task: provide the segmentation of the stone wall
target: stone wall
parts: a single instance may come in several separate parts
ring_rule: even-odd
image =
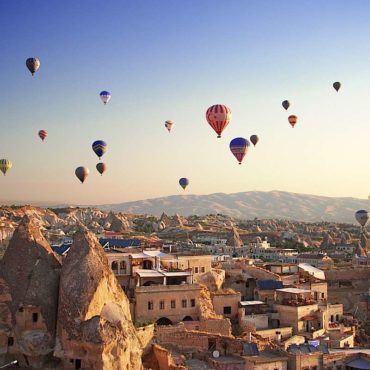
[[[277,335],[276,332],[280,332],[282,341],[283,340],[287,339],[293,336],[293,331],[292,327],[281,327],[275,329],[257,330],[256,333],[257,335],[263,338],[272,340],[276,340]]]
[[[154,334],[154,324],[150,325],[149,325],[142,327],[140,327],[136,329],[136,333],[143,350],[144,353],[150,350]]]

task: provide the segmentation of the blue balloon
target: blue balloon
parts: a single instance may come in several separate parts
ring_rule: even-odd
[[[186,178],[180,178],[179,183],[181,187],[185,190],[186,188],[189,184],[189,180]]]
[[[101,140],[97,140],[92,144],[92,148],[95,153],[99,158],[99,160],[106,151],[107,149],[107,144],[105,141]]]
[[[230,149],[232,153],[236,158],[238,160],[239,164],[241,164],[243,159],[247,152],[250,145],[249,141],[247,139],[240,137],[233,139],[230,143]]]

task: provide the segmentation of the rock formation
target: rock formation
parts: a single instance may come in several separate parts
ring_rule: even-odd
[[[113,273],[109,267],[106,256],[95,236],[86,230],[77,232],[72,246],[63,264],[60,282],[57,334],[57,343],[54,356],[61,358],[64,366],[68,369],[73,365],[88,370],[112,370],[141,369],[141,348],[131,318],[129,307],[129,301],[121,289]]]
[[[1,262],[0,269],[0,338],[5,337],[6,341],[0,340],[0,343],[7,343],[7,348],[1,347],[1,352],[13,354],[21,364],[41,369],[52,353],[54,348],[58,297],[58,289],[61,264],[40,231],[39,222],[25,216],[13,236]]]
[[[230,234],[228,238],[227,243],[229,246],[240,247],[244,244],[243,243],[236,228],[234,226],[232,229],[232,233]]]
[[[205,285],[209,290],[209,291],[213,292],[217,291],[222,288],[223,285],[225,281],[225,271],[221,269],[212,269],[212,270],[198,276],[196,280],[197,283]]]

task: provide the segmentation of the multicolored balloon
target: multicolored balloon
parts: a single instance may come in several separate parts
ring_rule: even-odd
[[[111,94],[107,91],[101,91],[100,94],[100,98],[104,104],[105,106],[108,103],[111,98]]]
[[[90,172],[88,168],[86,167],[81,166],[76,168],[75,173],[76,177],[82,182],[80,183],[84,183],[85,179],[86,179]]]
[[[12,168],[12,164],[9,160],[5,159],[0,159],[0,170],[4,173],[2,174],[6,175],[7,171]]]
[[[258,143],[259,139],[257,135],[253,135],[250,137],[250,140],[253,144],[255,147],[257,143]]]
[[[175,123],[171,120],[167,120],[166,122],[165,120],[165,127],[167,128],[168,132],[170,132],[174,124]]]
[[[29,70],[33,76],[38,69],[39,69],[40,65],[40,60],[37,58],[31,57],[26,60],[26,65]]]
[[[297,123],[298,117],[294,115],[290,115],[288,118],[288,120],[290,124],[292,127],[293,129],[296,123]]]
[[[218,104],[219,105],[214,105],[209,108],[206,112],[206,118],[209,124],[214,130],[217,134],[218,136],[216,137],[220,138],[223,131],[229,123],[231,119],[232,116],[231,111],[227,106]]]
[[[41,130],[38,132],[38,136],[42,139],[40,140],[44,141],[48,135],[47,131],[45,130]]]
[[[106,171],[107,167],[105,163],[101,162],[99,162],[98,164],[97,162],[96,168],[97,170],[101,175]]]
[[[359,210],[355,213],[355,217],[358,223],[363,227],[366,225],[369,219],[369,212],[365,210]]]
[[[250,144],[248,140],[244,138],[238,137],[239,138],[234,138],[230,143],[230,149],[232,153],[238,161],[240,166],[249,148]]]
[[[189,184],[189,180],[186,178],[180,178],[179,183],[181,187],[185,190],[186,188]]]
[[[341,87],[341,83],[339,82],[334,82],[333,85],[334,89],[338,92]]]
[[[283,108],[286,110],[290,107],[290,102],[288,100],[284,100],[282,103]]]
[[[97,140],[92,144],[92,148],[95,153],[99,158],[100,159],[106,151],[107,149],[107,144],[105,141],[101,140]]]

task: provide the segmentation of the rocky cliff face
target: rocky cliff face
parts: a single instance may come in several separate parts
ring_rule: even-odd
[[[109,369],[116,370],[141,369],[141,348],[131,318],[128,299],[123,292],[109,266],[104,252],[94,235],[86,230],[77,232],[72,246],[64,262],[61,275],[59,300],[57,344],[54,356],[69,360],[65,363],[70,363],[70,360],[82,362],[82,368],[92,370]]]
[[[2,328],[9,341],[14,343],[5,350],[21,357],[20,363],[25,362],[25,355],[27,358],[26,363],[36,367],[41,368],[45,356],[52,353],[54,346],[58,298],[59,277],[61,265],[58,259],[41,233],[38,220],[25,216],[13,236],[2,260],[0,266],[0,337]]]

